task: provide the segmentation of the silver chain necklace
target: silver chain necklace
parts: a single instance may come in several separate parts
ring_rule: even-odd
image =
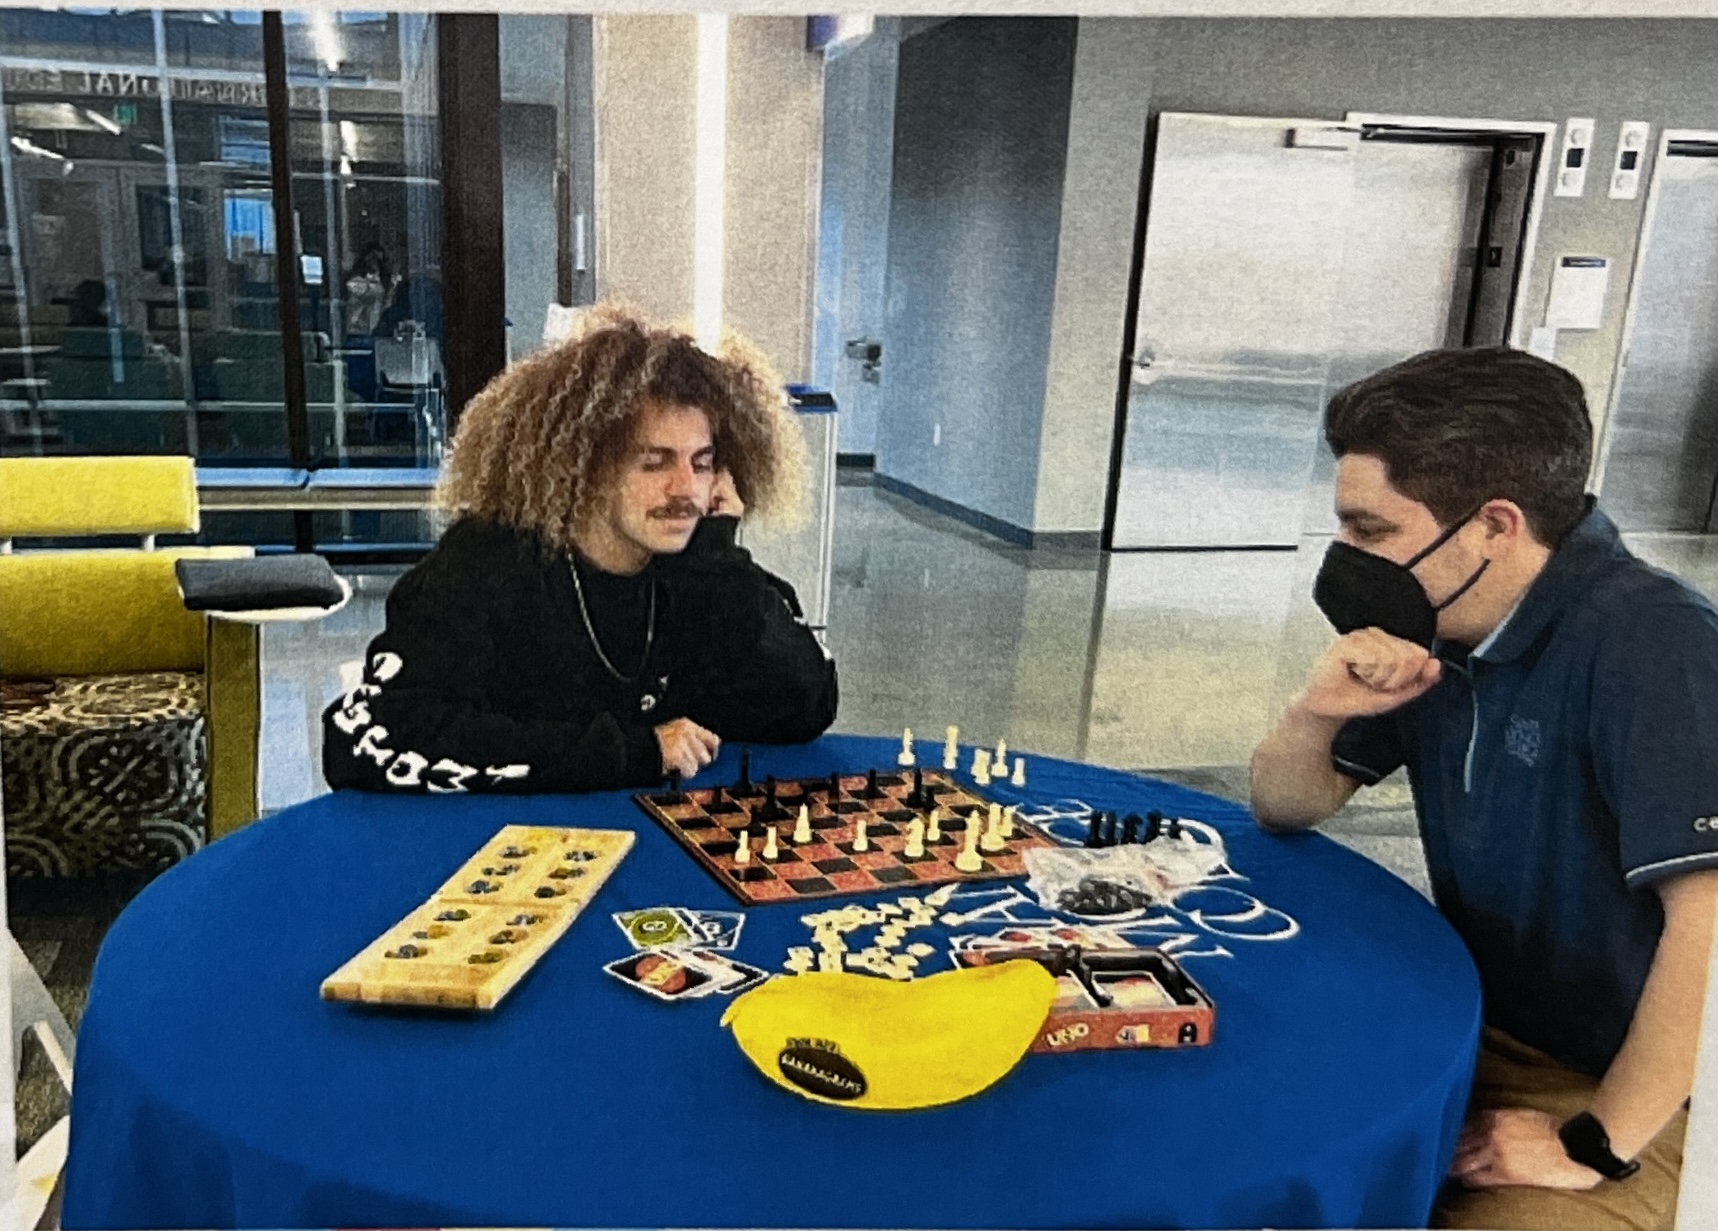
[[[617,670],[602,648],[587,608],[576,557],[569,562],[582,621],[592,646],[601,663],[613,678],[624,684],[635,684],[642,676],[653,644],[656,609],[656,582],[654,575],[650,580],[650,593],[645,640],[638,670],[631,676],[624,675]]]

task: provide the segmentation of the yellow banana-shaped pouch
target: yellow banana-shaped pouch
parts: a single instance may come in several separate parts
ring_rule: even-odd
[[[796,1094],[835,1105],[892,1111],[937,1106],[975,1095],[1007,1075],[1033,1043],[1056,997],[1057,980],[1039,963],[1019,960],[940,973],[906,983],[835,971],[774,978],[736,998],[721,1020],[763,1075]]]

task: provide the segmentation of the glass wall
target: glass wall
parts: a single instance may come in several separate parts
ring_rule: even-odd
[[[440,230],[433,16],[381,13],[285,14],[290,131],[285,151],[271,148],[260,14],[249,12],[0,11],[0,453],[189,452],[205,467],[283,467],[289,462],[285,364],[301,366],[307,394],[311,467],[436,466],[445,435],[441,361]],[[282,327],[279,274],[284,243],[296,281],[301,352],[290,356]],[[290,162],[293,233],[280,235],[271,178],[276,157]]]

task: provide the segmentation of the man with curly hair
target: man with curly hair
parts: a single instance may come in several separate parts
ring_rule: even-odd
[[[616,308],[590,311],[577,337],[521,361],[493,380],[466,408],[445,468],[440,499],[456,517],[430,555],[398,581],[387,599],[385,628],[368,647],[362,683],[324,712],[324,772],[330,786],[378,790],[560,792],[649,785],[672,771],[690,777],[713,760],[723,739],[783,744],[813,739],[833,722],[837,701],[836,667],[803,619],[792,587],[760,567],[733,541],[741,512],[792,511],[800,492],[805,450],[776,373],[751,346],[730,334],[718,355]]]
[[[1314,598],[1339,634],[1252,760],[1252,810],[1267,829],[1300,829],[1334,814],[1357,790],[1405,766],[1412,787],[1434,898],[1471,952],[1482,984],[1484,1031],[1470,1107],[1433,1227],[1669,1231],[1675,1212],[1718,887],[1718,609],[1689,585],[1636,559],[1586,493],[1593,434],[1580,382],[1566,370],[1516,350],[1428,351],[1339,391],[1329,404],[1324,434],[1337,458],[1335,491],[1340,530],[1315,583]]]

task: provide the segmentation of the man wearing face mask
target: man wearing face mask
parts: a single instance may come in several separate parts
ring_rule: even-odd
[[[1486,1027],[1470,1109],[1433,1226],[1502,1228],[1671,1228],[1718,892],[1718,610],[1686,584],[1637,560],[1585,494],[1592,431],[1580,385],[1567,371],[1518,351],[1429,351],[1339,391],[1327,409],[1325,435],[1336,457],[1337,534],[1315,584],[1314,599],[1340,633],[1252,759],[1252,810],[1266,829],[1304,829],[1336,813],[1357,789],[1407,766],[1436,904],[1465,939],[1481,976]]]
[[[791,508],[798,495],[804,448],[779,379],[755,349],[731,336],[718,354],[615,308],[591,310],[579,336],[522,360],[492,381],[465,409],[443,476],[441,498],[457,515],[432,553],[397,582],[388,596],[386,626],[367,649],[363,680],[324,713],[323,773],[332,787],[427,793],[470,791],[567,792],[652,784],[673,771],[690,778],[714,758],[723,739],[776,743],[809,741],[832,723],[837,703],[836,667],[803,619],[791,586],[760,568],[734,540],[743,506]]]

